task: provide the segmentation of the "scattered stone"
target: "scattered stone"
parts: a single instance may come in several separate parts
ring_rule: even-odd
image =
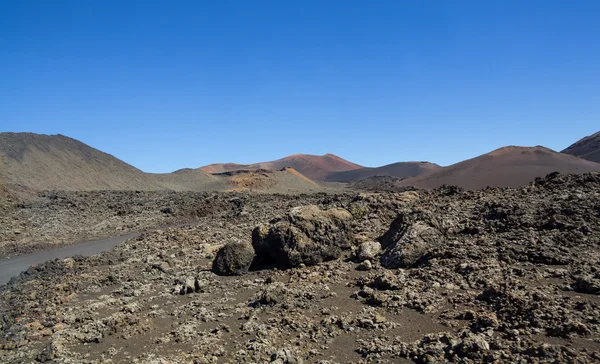
[[[373,260],[381,251],[381,243],[374,241],[367,241],[360,245],[356,254],[358,261],[362,262],[366,260]]]
[[[105,362],[172,363],[356,362],[373,363],[415,362],[496,363],[563,362],[594,363],[600,361],[598,346],[600,330],[598,296],[600,228],[600,173],[578,176],[553,175],[518,189],[490,188],[479,191],[466,191],[448,186],[434,191],[402,192],[315,194],[303,195],[215,194],[108,192],[91,192],[85,197],[68,192],[43,192],[43,205],[26,205],[0,217],[0,231],[11,232],[18,226],[23,239],[38,228],[53,237],[51,227],[77,234],[79,224],[91,223],[81,216],[86,212],[114,226],[147,226],[156,215],[169,220],[170,215],[160,213],[160,208],[173,205],[177,218],[194,217],[194,225],[149,232],[98,255],[51,261],[31,268],[1,288],[0,301],[0,363],[49,362],[101,364]],[[224,241],[235,242],[261,241],[268,251],[271,231],[294,232],[286,243],[289,255],[324,256],[320,246],[336,246],[345,259],[301,259],[298,265],[285,270],[267,253],[271,265],[257,265],[240,278],[216,275],[210,265]],[[383,250],[358,262],[360,244],[380,240]],[[105,205],[106,218],[84,204]],[[382,261],[395,255],[391,268],[384,268]],[[31,221],[37,227],[32,230],[15,222]],[[49,214],[43,220],[36,210]],[[344,210],[354,210],[350,220]]]
[[[271,363],[278,364],[301,364],[304,362],[302,358],[295,353],[292,348],[284,348],[272,354],[271,359]]]
[[[591,274],[583,275],[576,277],[575,282],[573,286],[575,291],[577,292],[591,294],[600,294],[600,268],[595,277]]]
[[[255,257],[255,250],[251,244],[244,242],[235,242],[227,244],[217,252],[215,259],[214,259],[212,268],[214,273],[221,275],[242,275],[247,273]]]
[[[357,270],[362,271],[368,271],[372,269],[373,267],[371,261],[367,260],[365,260],[357,266]]]

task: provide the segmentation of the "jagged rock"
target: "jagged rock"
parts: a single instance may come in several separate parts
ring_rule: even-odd
[[[269,228],[263,225],[256,227],[253,232],[253,245],[257,254],[257,265],[275,265],[281,269],[296,267],[302,264],[309,266],[333,259],[339,258],[343,250],[350,248],[350,223],[352,216],[349,212],[343,209],[336,208],[328,210],[322,210],[314,205],[293,208],[284,219],[278,221]]]
[[[272,354],[271,359],[271,363],[278,364],[303,364],[303,359],[296,353],[290,348],[284,348]]]
[[[403,213],[398,216],[392,223],[389,229],[381,239],[381,243],[384,248],[384,250],[381,260],[382,265],[387,268],[410,268],[417,264],[426,254],[430,248],[436,246],[442,241],[443,237],[439,230],[427,222],[422,220],[420,214],[416,214],[415,216]]]
[[[358,261],[373,260],[381,251],[381,243],[374,241],[367,241],[360,245],[356,254]]]
[[[595,277],[590,274],[588,275],[584,275],[576,277],[574,285],[574,290],[578,292],[592,294],[600,294],[600,273]]]
[[[248,272],[249,269],[255,256],[255,251],[252,245],[246,242],[236,242],[232,243],[228,243],[218,251],[214,260],[212,268],[214,273],[221,275],[242,275]]]
[[[357,270],[364,271],[368,271],[372,269],[373,267],[372,263],[368,260],[365,260],[357,266]]]
[[[279,282],[274,283],[270,284],[264,289],[260,292],[259,297],[257,302],[264,305],[273,305],[279,303],[283,303],[286,299],[288,291],[286,287],[283,283]]]
[[[179,290],[179,294],[183,295],[192,293],[196,291],[196,279],[193,277],[188,277],[182,280],[183,284],[181,284]]]
[[[51,361],[60,357],[60,354],[63,349],[63,345],[60,344],[55,342],[51,342],[46,345],[46,346],[39,355],[38,354],[37,360],[41,362],[46,362]]]

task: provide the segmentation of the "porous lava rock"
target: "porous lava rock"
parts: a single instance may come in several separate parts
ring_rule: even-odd
[[[247,273],[255,257],[255,252],[253,246],[247,242],[231,242],[222,247],[217,253],[215,259],[214,259],[212,268],[213,272],[219,275],[242,275]]]
[[[252,243],[257,254],[256,266],[274,265],[283,269],[296,267],[304,263],[307,267],[325,261],[339,258],[344,250],[351,247],[350,234],[352,216],[346,209],[334,208],[327,210],[321,210],[317,205],[310,205],[292,208],[285,218],[274,221],[271,226],[260,225],[255,228],[252,235]]]
[[[431,248],[438,245],[443,240],[443,235],[437,227],[435,222],[427,218],[427,215],[415,213],[401,213],[392,223],[389,230],[382,236],[381,241],[384,251],[381,258],[382,265],[387,268],[409,268],[418,264]]]

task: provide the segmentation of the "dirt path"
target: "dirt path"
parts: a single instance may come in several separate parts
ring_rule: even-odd
[[[126,235],[104,239],[78,243],[66,246],[19,256],[4,260],[0,260],[0,285],[6,284],[12,277],[17,276],[22,272],[28,269],[30,266],[35,265],[58,258],[64,258],[76,255],[81,255],[88,256],[112,249],[115,246],[128,239],[136,237],[140,233],[131,233]]]

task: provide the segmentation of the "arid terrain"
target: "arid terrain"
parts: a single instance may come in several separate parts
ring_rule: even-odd
[[[570,362],[591,363],[600,361],[600,170],[599,163],[540,147],[507,147],[445,168],[426,163],[399,163],[379,168],[345,165],[350,170],[333,172],[329,164],[318,171],[324,158],[343,164],[332,156],[312,156],[304,167],[277,165],[275,169],[186,169],[167,174],[149,174],[67,137],[4,133],[1,145],[3,168],[0,173],[0,260],[89,240],[137,232],[141,234],[99,254],[52,260],[29,268],[0,288],[0,362],[117,363],[272,363],[523,362]],[[334,175],[347,174],[349,183],[323,182]],[[404,179],[393,175],[408,171],[413,175]]]
[[[600,170],[600,164],[594,158],[600,150],[598,133],[584,138],[560,153],[544,147],[524,147],[508,146],[474,158],[443,167],[431,162],[399,162],[379,167],[363,167],[332,154],[320,155],[297,154],[273,161],[248,164],[227,163],[223,164],[213,164],[198,168],[187,168],[168,173],[150,173],[144,172],[110,155],[74,139],[61,135],[46,135],[30,133],[0,133],[0,182],[7,186],[30,189],[37,191],[59,190],[74,191],[102,191],[111,190],[219,192],[234,191],[247,191],[263,193],[308,193],[341,191],[356,184],[360,185],[369,178],[392,177],[398,187],[436,188],[446,185],[455,185],[466,189],[475,190],[487,187],[518,187],[553,172],[581,174]]]
[[[220,173],[241,170],[255,170],[259,169],[276,170],[288,167],[293,168],[305,176],[315,180],[326,180],[329,175],[337,172],[355,170],[363,168],[359,165],[345,160],[333,154],[328,154],[321,156],[302,154],[297,154],[274,161],[251,164],[246,165],[233,163],[217,164],[212,164],[198,169],[207,173]]]
[[[200,169],[184,169],[169,173],[146,173],[106,153],[100,151],[74,139],[61,135],[45,135],[30,133],[0,133],[0,181],[7,185],[17,186],[39,191],[47,190],[88,191],[124,190],[157,191],[165,190],[176,191],[232,191],[247,190],[255,192],[282,193],[305,193],[325,190],[328,187],[319,185],[304,175],[297,173],[293,166],[282,163],[275,168],[246,170],[244,174],[237,170],[206,173]],[[340,162],[336,156],[313,157],[313,161],[323,175],[331,166],[325,162],[330,160],[337,163],[334,170],[345,170],[355,168],[353,164]],[[308,166],[300,164],[306,171]]]
[[[258,1],[0,1],[0,364],[360,364],[432,363],[600,364],[600,43],[600,1]]]
[[[586,173],[600,170],[600,164],[569,155],[556,152],[544,147],[520,147],[508,146],[474,158],[450,166],[437,169],[429,173],[404,180],[400,185],[424,188],[436,188],[444,185],[455,185],[467,189],[474,190],[489,187],[519,187],[537,178],[553,172],[568,173]]]
[[[223,362],[332,363],[365,362],[430,362],[444,360],[459,362],[597,362],[600,358],[600,203],[600,174],[573,176],[554,174],[517,189],[496,188],[470,192],[452,186],[430,191],[288,195],[240,193],[188,194],[161,192],[141,197],[134,192],[99,193],[91,198],[99,214],[113,215],[115,201],[122,201],[123,217],[130,215],[132,225],[151,218],[130,208],[143,200],[148,210],[171,208],[166,215],[194,217],[194,224],[152,231],[99,255],[52,261],[30,269],[2,288],[0,306],[2,331],[0,361],[10,363],[41,361],[72,363],[141,362],[146,363]],[[78,194],[49,199],[43,209],[61,210],[60,216],[80,213]],[[88,224],[85,220],[70,220],[63,223],[73,229]],[[57,234],[50,225],[47,234]]]

